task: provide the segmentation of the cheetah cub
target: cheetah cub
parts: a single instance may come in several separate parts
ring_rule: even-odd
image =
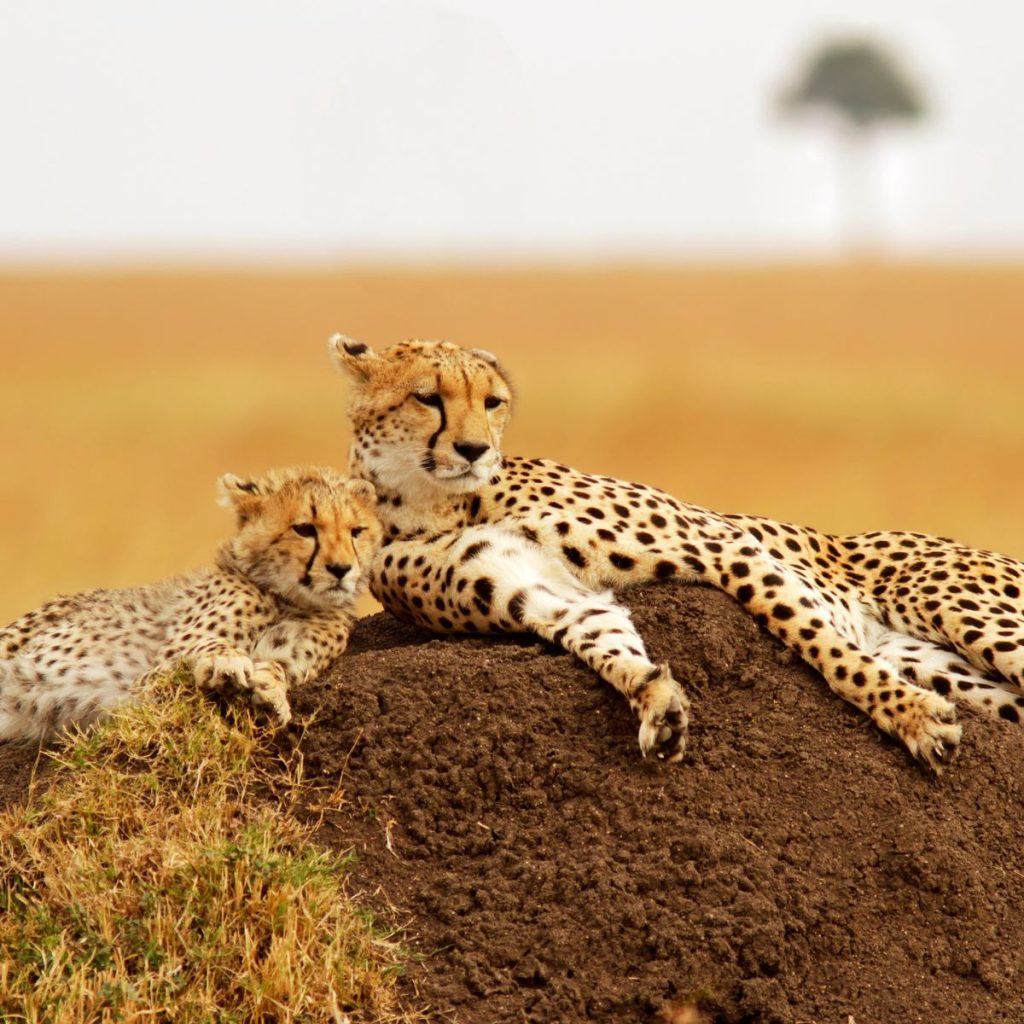
[[[0,740],[44,740],[66,726],[92,723],[124,700],[142,693],[151,672],[180,662],[190,669],[203,692],[243,692],[278,725],[289,722],[288,687],[322,671],[346,647],[356,601],[381,538],[373,485],[318,468],[275,469],[254,480],[227,474],[219,479],[220,503],[236,511],[236,534],[217,551],[216,567],[126,590],[98,590],[57,598],[0,630]]]

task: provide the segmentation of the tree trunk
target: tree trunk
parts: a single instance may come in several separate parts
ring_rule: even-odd
[[[879,256],[884,246],[884,230],[877,175],[877,165],[873,134],[867,129],[850,126],[840,130],[837,158],[837,201],[840,217],[841,244],[847,256],[854,259],[870,260]]]

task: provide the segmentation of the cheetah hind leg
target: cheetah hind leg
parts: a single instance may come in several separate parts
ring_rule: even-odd
[[[985,676],[957,654],[926,640],[922,640],[894,631],[887,631],[876,643],[874,653],[884,658],[897,667],[904,678],[915,684],[929,689],[947,698],[970,706],[991,717],[997,717],[1014,722],[1024,722],[1024,690],[1000,679]]]

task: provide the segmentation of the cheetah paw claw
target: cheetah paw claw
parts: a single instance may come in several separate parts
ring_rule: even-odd
[[[634,707],[640,716],[639,743],[644,758],[652,753],[667,762],[681,761],[685,750],[689,717],[689,702],[678,683],[674,678],[667,664],[661,664],[644,680],[634,698]]]
[[[936,694],[924,691],[914,703],[910,705],[904,717],[897,725],[895,730],[915,758],[939,775],[956,757],[963,729],[955,720],[955,705]]]
[[[191,660],[192,673],[199,687],[203,692],[227,695],[237,691],[246,692],[252,688],[251,680],[254,669],[253,662],[249,657],[239,654],[201,654]]]

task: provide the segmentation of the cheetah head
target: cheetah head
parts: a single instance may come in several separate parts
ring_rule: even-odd
[[[383,488],[404,493],[418,489],[425,497],[471,493],[487,483],[501,467],[501,439],[510,415],[513,396],[510,380],[493,355],[478,349],[466,349],[448,342],[405,341],[377,353],[366,344],[336,334],[328,344],[333,363],[353,381],[350,413],[353,426],[353,457]]]
[[[327,469],[303,467],[271,471],[258,478],[243,478],[227,473],[219,479],[220,503],[236,510],[237,533],[221,550],[220,561],[251,579],[256,585],[279,596],[295,606],[314,609],[342,608],[353,604],[366,582],[366,573],[381,542],[382,530],[375,513],[376,495],[372,485],[362,480],[349,480]]]

